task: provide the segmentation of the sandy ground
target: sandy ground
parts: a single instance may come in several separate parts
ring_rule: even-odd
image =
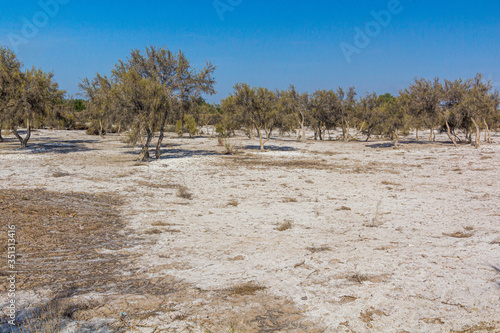
[[[267,152],[258,152],[258,142],[240,136],[232,140],[241,149],[237,155],[224,155],[215,138],[168,138],[162,160],[145,163],[135,162],[139,149],[128,147],[120,136],[95,137],[76,131],[42,131],[34,132],[30,147],[21,151],[13,139],[0,144],[0,189],[18,195],[38,188],[49,198],[53,193],[114,196],[122,202],[113,206],[124,226],[107,230],[109,234],[121,233],[122,245],[118,248],[105,248],[106,238],[102,239],[103,246],[87,248],[100,256],[86,258],[81,267],[95,270],[94,279],[103,274],[98,288],[92,289],[93,283],[61,297],[57,280],[35,285],[26,284],[18,290],[19,307],[29,309],[63,299],[74,308],[64,318],[64,331],[73,332],[85,322],[99,332],[403,332],[500,332],[500,272],[494,269],[500,267],[500,144],[483,145],[479,150],[465,145],[455,148],[439,135],[437,143],[405,141],[400,149],[393,149],[386,141],[345,143],[334,141],[299,143],[292,137],[277,138],[269,142]],[[91,266],[95,259],[123,254],[106,274]],[[31,271],[26,259],[24,280],[50,273],[49,267]],[[78,280],[74,269],[68,273],[61,258],[59,271]],[[3,312],[8,301],[4,283],[0,296]],[[134,278],[134,283],[119,282],[118,275]],[[93,236],[104,237],[106,229],[100,229]]]

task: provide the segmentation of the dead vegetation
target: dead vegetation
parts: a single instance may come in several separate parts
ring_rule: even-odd
[[[227,204],[227,206],[231,206],[236,207],[239,205],[239,201],[236,199],[230,199]]]
[[[256,292],[261,291],[266,289],[264,286],[258,285],[252,282],[248,282],[250,283],[245,283],[234,286],[230,288],[229,289],[230,294],[233,295],[247,296],[248,295],[255,295]]]
[[[445,236],[456,238],[469,238],[473,236],[474,236],[474,228],[469,226],[470,227],[465,227],[463,231],[458,231],[451,233],[443,233],[444,237]]]
[[[290,220],[286,220],[275,229],[279,231],[284,231],[292,228],[292,222]]]
[[[191,200],[193,196],[193,195],[186,186],[180,185],[179,184],[177,192],[177,196],[184,199]]]
[[[321,252],[330,251],[331,251],[331,248],[329,246],[323,245],[324,246],[314,247],[307,247],[306,249],[312,253],[312,254]]]
[[[381,172],[399,175],[400,171],[396,169],[406,169],[403,166],[385,162],[370,162],[366,163],[349,161],[350,162],[329,162],[325,160],[321,160],[308,158],[278,159],[274,159],[248,153],[236,156],[229,156],[218,162],[212,162],[217,166],[223,166],[227,168],[232,168],[236,169],[242,167],[250,169],[272,169],[276,168],[295,169],[320,170],[327,170],[332,172],[347,173],[377,173]]]
[[[53,173],[52,176],[56,178],[65,177],[70,176],[70,174],[66,172],[61,171],[57,171]]]
[[[380,207],[382,200],[379,200],[377,204],[376,209],[374,215],[370,221],[369,223],[365,223],[364,226],[370,228],[374,228],[382,226],[384,224],[382,220],[380,218]]]

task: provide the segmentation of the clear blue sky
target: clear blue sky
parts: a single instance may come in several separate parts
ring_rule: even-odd
[[[434,1],[400,0],[402,11],[392,16],[390,23],[378,31],[375,25],[370,43],[352,55],[352,61],[348,64],[340,46],[343,42],[354,46],[355,26],[363,29],[374,19],[369,12],[387,10],[389,2],[396,0],[372,1],[323,0],[310,2],[287,0],[217,0],[233,9],[223,13],[223,21],[211,0],[155,1],[128,1],[64,0],[57,13],[45,17],[39,12],[43,10],[37,1],[18,0],[0,2],[0,44],[12,47],[12,34],[23,37],[23,25],[34,20],[41,25],[37,33],[31,33],[18,47],[18,55],[27,67],[35,65],[47,71],[53,70],[61,87],[71,94],[77,94],[80,78],[92,77],[97,73],[108,73],[118,60],[126,58],[133,48],[143,48],[149,45],[163,45],[172,50],[182,49],[195,67],[202,67],[207,59],[216,65],[217,95],[207,98],[211,102],[217,102],[231,91],[234,84],[240,82],[271,88],[285,89],[293,82],[300,90],[312,92],[316,89],[335,89],[340,86],[355,86],[361,95],[368,91],[397,93],[416,77],[467,78],[480,72],[495,82],[496,88],[500,90],[500,1],[492,0],[461,1],[453,0]]]

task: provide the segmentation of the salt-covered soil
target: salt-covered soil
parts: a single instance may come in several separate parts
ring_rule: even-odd
[[[12,138],[0,144],[0,218],[2,222],[2,258],[6,258],[7,224],[17,223],[19,266],[17,298],[19,318],[30,318],[30,313],[43,313],[54,306],[63,331],[140,332],[473,332],[500,332],[500,144],[485,144],[477,150],[467,144],[456,148],[439,135],[436,143],[405,141],[400,149],[393,149],[390,142],[297,141],[292,137],[275,138],[268,143],[266,152],[258,152],[258,143],[242,136],[230,140],[239,148],[236,155],[224,155],[215,138],[167,138],[162,160],[137,163],[138,149],[125,145],[123,136],[87,137],[82,131],[35,131],[29,147],[21,150]],[[5,282],[0,293],[0,303],[5,314],[8,300]]]

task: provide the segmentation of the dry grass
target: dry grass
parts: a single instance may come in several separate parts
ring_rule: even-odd
[[[307,247],[306,249],[312,253],[314,254],[315,253],[329,251],[331,251],[331,248],[327,246],[322,246],[318,247]]]
[[[233,295],[238,295],[242,296],[253,295],[257,292],[260,291],[267,289],[263,286],[258,285],[252,282],[248,283],[246,283],[239,285],[234,286],[230,288],[229,289],[230,294]]]
[[[459,231],[452,233],[443,233],[444,236],[447,236],[455,238],[469,238],[473,236],[474,234],[474,232],[465,230],[467,231]]]
[[[346,206],[341,206],[341,207],[336,210],[339,211],[351,211],[351,208],[350,208]]]
[[[161,234],[162,232],[161,230],[154,228],[156,229],[151,229],[146,231],[145,234],[150,235],[157,234]]]
[[[398,186],[401,186],[401,184],[389,181],[382,181],[382,185]]]
[[[231,206],[236,207],[240,204],[239,203],[237,199],[232,199],[228,201],[227,206]]]
[[[149,181],[142,180],[138,180],[140,181],[137,181],[137,185],[150,188],[161,189],[174,189],[179,188],[179,185],[174,183],[157,183]]]
[[[297,199],[292,197],[286,197],[282,199],[282,203],[296,203],[297,201]]]
[[[379,200],[376,207],[375,213],[370,222],[363,225],[366,227],[373,228],[382,226],[384,223],[384,222],[380,220],[380,209],[381,201],[383,200]]]
[[[178,187],[177,195],[178,197],[190,200],[192,199],[193,195],[186,186],[180,185]]]
[[[388,275],[386,274],[373,275],[360,273],[361,272],[356,272],[352,273],[346,274],[341,274],[336,276],[337,279],[344,279],[350,282],[361,284],[365,282],[379,283],[387,281]]]
[[[284,231],[292,228],[292,222],[290,220],[286,220],[275,229],[279,231]]]
[[[150,225],[152,226],[157,227],[166,227],[173,226],[176,224],[166,223],[168,222],[156,221],[158,222],[154,222]]]
[[[52,176],[57,178],[70,176],[70,174],[66,172],[58,171],[57,171],[53,173]]]
[[[245,167],[249,169],[272,169],[277,168],[296,169],[319,170],[327,170],[332,172],[347,173],[378,173],[382,172],[396,174],[401,172],[395,169],[404,169],[403,166],[391,163],[379,162],[370,162],[365,164],[355,161],[331,163],[325,160],[301,158],[289,159],[274,159],[252,154],[246,154],[237,156],[227,156],[222,161],[214,163],[217,166],[223,166],[227,168],[236,168]]]

